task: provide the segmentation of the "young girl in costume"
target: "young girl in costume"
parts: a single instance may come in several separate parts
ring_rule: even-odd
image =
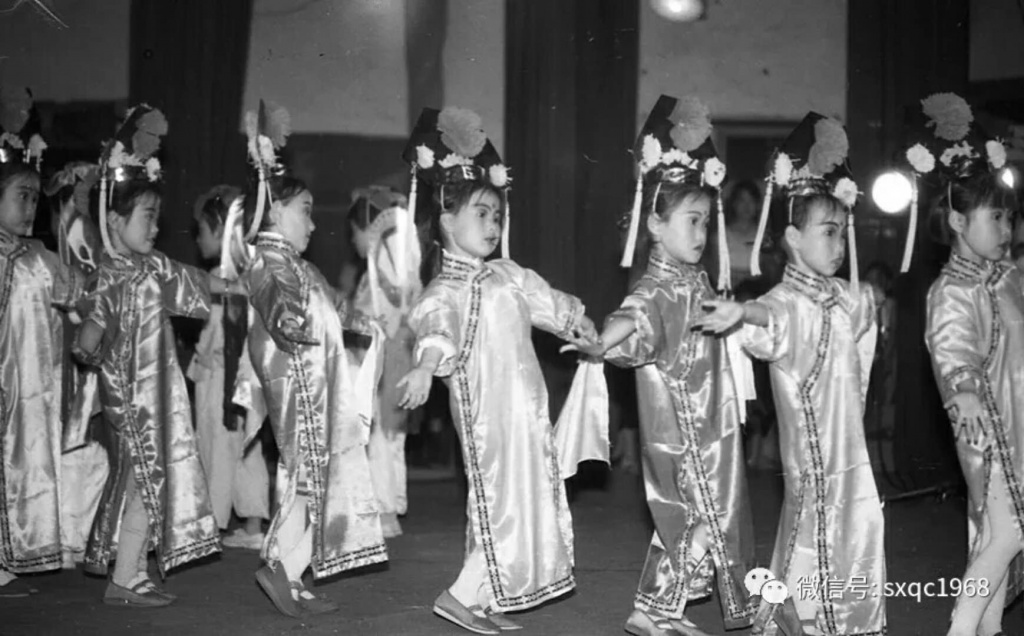
[[[808,634],[880,636],[886,632],[884,595],[864,591],[885,589],[884,520],[865,440],[863,414],[876,333],[874,295],[869,285],[858,285],[851,211],[859,192],[845,165],[848,142],[841,124],[811,112],[792,133],[777,154],[769,184],[783,188],[787,221],[781,240],[788,259],[782,282],[756,300],[741,304],[725,300],[706,303],[713,312],[697,323],[702,328],[720,334],[742,321],[748,324],[740,334],[747,353],[769,362],[780,433],[785,494],[770,571],[789,589]],[[833,277],[845,258],[844,230],[850,240],[851,283]],[[769,209],[766,199],[751,264],[756,267]],[[774,624],[764,633],[775,634]]]
[[[999,172],[1004,166],[1006,155],[1001,143],[971,132],[971,110],[964,100],[953,94],[938,94],[923,100],[924,113],[931,119],[937,141],[915,144],[906,154],[916,176],[940,175],[940,196],[933,215],[940,240],[952,247],[949,260],[929,290],[925,337],[937,382],[954,430],[957,452],[968,490],[969,555],[963,590],[956,599],[948,635],[956,636],[1000,634],[1004,607],[1018,597],[1024,569],[1022,526],[1024,513],[1024,404],[1019,387],[1024,368],[1024,275],[1007,259],[1012,236],[1012,221],[1019,204],[1013,191],[1001,183]]]
[[[247,342],[253,370],[259,381],[280,455],[276,483],[278,510],[270,523],[262,555],[266,563],[256,574],[257,581],[279,611],[292,617],[336,611],[339,607],[328,599],[310,593],[301,580],[309,566],[316,580],[387,559],[366,452],[371,416],[376,363],[380,345],[380,330],[375,324],[349,311],[341,294],[330,285],[316,267],[301,257],[315,228],[312,216],[313,196],[302,181],[282,174],[274,151],[286,142],[286,111],[265,108],[261,102],[260,112],[246,115],[250,156],[260,176],[256,191],[246,194],[244,226],[255,240],[254,251],[242,274],[257,318],[251,324]],[[353,375],[343,340],[344,328],[373,336],[373,343],[362,368]],[[228,217],[229,240],[235,232],[237,208]]]
[[[531,341],[531,328],[536,327],[577,343],[597,337],[579,299],[551,288],[539,275],[506,259],[484,262],[500,244],[507,257],[508,211],[505,191],[509,183],[507,170],[483,131],[479,117],[472,112],[453,108],[423,111],[404,154],[414,172],[413,198],[418,177],[434,186],[441,240],[440,270],[413,308],[409,322],[417,337],[414,358],[418,365],[399,383],[405,390],[401,404],[411,410],[426,401],[434,374],[444,379],[451,393],[451,409],[462,446],[469,486],[466,556],[459,578],[434,601],[434,612],[468,630],[484,634],[519,628],[502,613],[531,608],[574,589],[571,517],[555,453],[545,385]]]
[[[172,260],[154,249],[160,212],[159,163],[153,155],[168,127],[161,112],[143,104],[129,111],[114,140],[108,143],[100,160],[99,217],[105,251],[86,299],[81,304],[82,323],[75,352],[83,362],[99,368],[104,419],[112,428],[116,442],[111,471],[85,556],[86,572],[106,575],[110,559],[116,560],[103,602],[136,607],[155,607],[170,604],[175,599],[149,579],[148,550],[154,548],[162,577],[170,569],[220,551],[217,529],[196,447],[185,379],[177,360],[170,315],[205,318],[209,315],[211,293],[224,293],[224,281]]]
[[[641,254],[646,270],[622,305],[606,321],[600,344],[582,350],[619,366],[636,368],[643,471],[650,510],[656,527],[626,629],[630,634],[705,634],[683,616],[688,601],[711,595],[716,573],[725,626],[730,630],[748,625],[752,614],[743,580],[753,564],[753,536],[742,443],[743,410],[724,342],[692,330],[693,323],[703,315],[702,304],[716,297],[700,262],[706,244],[708,222],[726,171],[714,153],[706,107],[698,102],[662,96],[651,112],[636,144],[636,156],[641,158],[638,197],[632,214],[630,239],[623,265],[632,264],[635,236],[643,237]],[[725,251],[719,274],[722,289],[729,289],[728,255]],[[744,356],[734,356],[737,363],[748,362]]]
[[[70,570],[83,561],[87,542],[109,472],[109,459],[101,440],[105,438],[100,417],[99,380],[96,370],[79,365],[71,354],[76,333],[72,320],[68,315],[64,321],[63,374],[61,391],[63,395],[62,419],[64,423],[61,489],[63,565]],[[54,217],[54,231],[62,264],[87,277],[95,271],[103,249],[99,229],[89,215],[89,193],[100,177],[96,164],[73,161],[52,176],[46,190]]]
[[[420,263],[419,242],[405,197],[388,188],[373,186],[355,191],[348,216],[353,234],[353,243],[359,256],[367,260],[367,271],[358,284],[354,300],[356,310],[381,320],[387,337],[383,350],[382,371],[368,449],[371,471],[380,506],[382,527],[386,538],[398,536],[402,531],[397,517],[407,512],[405,446],[408,412],[400,407],[397,383],[412,367],[412,351],[414,336],[407,324],[408,312],[422,290],[419,274]]]
[[[27,92],[3,95],[3,116],[0,121],[0,268],[0,370],[0,598],[24,596],[35,590],[16,574],[59,569],[62,563],[62,532],[60,498],[61,474],[61,395],[63,351],[63,319],[54,307],[70,308],[77,299],[83,282],[73,269],[62,265],[58,256],[46,250],[40,241],[30,239],[40,190],[38,166],[45,143],[27,127],[32,104]]]
[[[256,438],[247,446],[243,412],[239,413],[232,401],[242,346],[232,346],[231,338],[237,331],[243,343],[247,321],[248,300],[242,295],[214,296],[209,319],[200,335],[188,374],[195,384],[196,435],[200,458],[204,469],[214,516],[221,531],[227,531],[233,509],[245,525],[223,539],[223,546],[259,550],[263,543],[262,521],[269,518],[269,477],[260,441]],[[196,202],[197,243],[203,261],[219,260],[228,208],[242,194],[240,190],[227,186],[216,186]],[[216,276],[222,275],[219,265],[211,271]]]

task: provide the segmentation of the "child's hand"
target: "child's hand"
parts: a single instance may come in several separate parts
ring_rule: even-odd
[[[428,398],[433,378],[432,374],[428,369],[421,367],[416,367],[402,378],[397,384],[395,388],[400,388],[405,387],[405,391],[399,403],[400,407],[408,410],[412,410],[422,405]]]
[[[586,316],[583,316],[580,321],[580,325],[572,334],[573,338],[569,342],[578,342],[582,341],[593,344],[599,342],[599,336],[592,320]]]
[[[585,340],[577,340],[560,348],[559,352],[564,353],[573,351],[578,352],[587,357],[601,359],[603,358],[606,351],[602,341],[598,338],[596,342],[589,342]]]
[[[226,289],[224,293],[248,297],[248,289],[244,282],[240,279],[237,279],[232,281],[226,281]]]
[[[297,352],[296,344],[315,346],[321,344],[316,340],[309,336],[298,317],[289,313],[285,313],[280,320],[276,331],[273,334],[276,345],[280,348],[288,353],[292,354]]]
[[[706,333],[721,334],[729,330],[744,319],[744,309],[742,304],[733,301],[721,300],[708,300],[703,305],[703,309],[711,312],[694,322],[693,329],[702,331]]]
[[[954,395],[946,404],[950,419],[954,426],[955,439],[983,451],[988,445],[988,433],[986,425],[987,418],[980,400],[976,393],[970,392],[961,392]]]

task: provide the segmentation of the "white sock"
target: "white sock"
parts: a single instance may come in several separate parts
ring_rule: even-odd
[[[0,567],[0,586],[4,586],[17,578],[14,574]]]

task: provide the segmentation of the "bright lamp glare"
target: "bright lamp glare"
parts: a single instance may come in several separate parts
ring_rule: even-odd
[[[686,22],[697,20],[703,15],[703,4],[702,0],[651,0],[652,9],[660,16],[671,21]]]
[[[1016,177],[1013,170],[1009,168],[1004,168],[1000,173],[999,177],[1001,182],[1007,187],[1013,190],[1016,186]]]
[[[910,204],[913,193],[913,187],[909,179],[904,175],[898,172],[888,172],[878,177],[875,181],[872,188],[872,198],[876,206],[884,212],[892,214],[897,213],[904,209]]]

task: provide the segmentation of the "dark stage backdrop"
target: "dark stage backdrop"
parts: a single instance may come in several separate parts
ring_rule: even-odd
[[[556,287],[581,297],[587,306],[587,313],[599,324],[627,292],[627,273],[618,267],[621,244],[615,221],[631,205],[634,165],[630,151],[636,134],[639,51],[639,0],[561,0],[554,2],[508,0],[506,6],[506,149],[499,149],[512,169],[510,256],[525,267],[533,268]],[[557,341],[541,334],[536,341],[551,393],[553,416],[564,401],[575,366],[575,359],[557,354]],[[629,406],[630,376],[610,370],[609,376],[613,402],[632,418],[636,410]]]
[[[848,125],[852,159],[868,190],[873,179],[906,147],[908,122],[920,109],[920,100],[932,93],[950,91],[967,96],[968,8],[967,0],[860,0],[849,3],[848,40]],[[894,445],[895,464],[904,486],[928,487],[960,478],[952,441],[951,429],[939,398],[924,340],[926,295],[949,251],[931,240],[926,223],[922,221],[917,234],[912,270],[897,280],[897,418]],[[892,251],[898,258],[906,233],[905,218],[898,216],[898,236]],[[925,203],[933,193],[922,192],[922,213],[928,209]]]
[[[173,258],[194,263],[198,257],[192,237],[192,208],[197,197],[217,183],[243,184],[247,178],[245,143],[240,128],[253,0],[177,0],[173,2],[134,0],[131,5],[130,26],[129,105],[145,102],[163,111],[169,121],[169,134],[164,140],[160,156],[164,171],[165,194],[158,247]]]

